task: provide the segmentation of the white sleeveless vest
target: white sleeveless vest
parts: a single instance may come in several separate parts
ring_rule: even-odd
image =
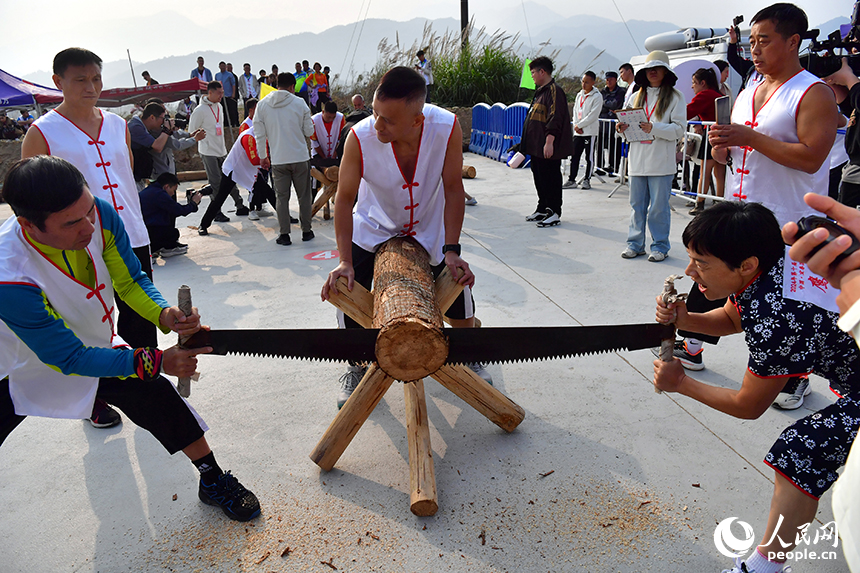
[[[251,163],[246,150],[242,142],[247,136],[254,140],[254,128],[252,126],[240,133],[239,139],[235,142],[227,156],[222,166],[222,173],[231,177],[234,182],[247,190],[252,190],[259,168]]]
[[[383,144],[377,139],[373,116],[363,120],[352,129],[360,145],[362,160],[362,177],[353,216],[354,224],[353,241],[364,250],[375,251],[380,244],[395,236],[412,236],[428,251],[432,265],[438,265],[443,260],[445,199],[442,181],[442,171],[448,145],[456,119],[455,114],[426,103],[423,110],[424,118],[414,177],[408,182],[404,178],[391,144]]]
[[[82,172],[93,195],[110,203],[118,212],[129,236],[132,248],[149,245],[149,238],[142,216],[138,193],[131,167],[128,146],[126,141],[127,123],[117,115],[99,110],[103,119],[97,139],[93,140],[77,126],[54,109],[34,122],[33,126],[38,128],[47,143],[48,154],[66,159]]]
[[[41,289],[52,309],[59,314],[84,345],[92,347],[118,347],[126,344],[115,333],[113,318],[114,305],[112,281],[102,256],[104,245],[101,217],[96,209],[96,230],[87,250],[95,268],[95,289],[78,281],[59,268],[29,242],[15,218],[9,218],[0,228],[0,260],[7,261],[0,269],[0,282],[31,284]],[[71,375],[67,376],[41,362],[35,353],[14,334],[4,322],[0,321],[0,345],[9,348],[10,352],[1,356],[0,375],[9,375],[10,394],[17,414],[59,418],[81,419],[90,417],[99,382],[98,378]]]
[[[317,142],[316,152],[326,158],[335,158],[337,145],[340,131],[342,129],[344,117],[342,113],[337,112],[335,118],[330,126],[330,132],[326,127],[321,113],[315,114],[312,119],[314,125]]]
[[[733,197],[738,200],[761,203],[773,211],[780,226],[815,212],[803,202],[803,194],[810,192],[826,195],[828,191],[829,164],[825,162],[817,172],[812,174],[778,164],[752,148],[731,148],[734,172],[728,177]],[[753,113],[755,92],[762,86],[761,82],[749,87],[739,94],[732,112],[732,123],[750,126],[753,130],[778,140],[791,143],[798,143],[796,115],[801,101],[810,88],[821,81],[809,72],[803,70],[779,86],[757,113]]]

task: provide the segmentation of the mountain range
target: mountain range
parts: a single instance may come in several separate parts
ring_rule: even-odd
[[[112,54],[107,46],[126,46],[130,49],[137,83],[141,82],[140,73],[145,70],[162,83],[187,79],[199,54],[205,58],[207,67],[215,73],[221,60],[233,62],[236,74],[241,73],[243,63],[249,62],[255,75],[261,68],[269,71],[273,63],[277,63],[282,71],[293,71],[293,64],[304,59],[330,66],[333,74],[348,84],[359,74],[370,70],[378,62],[380,41],[386,38],[389,45],[397,44],[405,51],[423,37],[428,26],[436,36],[459,31],[460,21],[453,18],[418,18],[403,22],[386,19],[368,19],[352,24],[334,26],[318,32],[301,31],[289,34],[301,26],[289,20],[271,20],[264,22],[267,29],[283,30],[285,34],[278,38],[255,44],[243,46],[253,34],[219,34],[219,50],[199,50],[200,38],[211,37],[211,30],[203,29],[194,22],[170,11],[151,16],[152,21],[164,23],[163,32],[155,35],[170,34],[170,50],[177,55],[143,62],[134,61],[135,52],[151,53],[152,36],[128,34],[140,22],[133,19],[118,19],[115,26],[101,28],[111,35],[100,37],[97,45],[88,46],[108,60]],[[484,28],[489,35],[499,31],[512,36],[518,35],[517,51],[524,57],[556,52],[556,68],[564,67],[563,75],[576,76],[590,68],[596,72],[615,70],[632,56],[642,53],[646,37],[683,27],[671,22],[632,20],[624,23],[597,16],[585,15],[566,18],[531,0],[516,9],[500,10],[486,16],[483,22],[476,19],[473,25]],[[128,59],[104,62],[103,76],[105,88],[132,86],[132,77]],[[50,72],[42,70],[26,75],[27,80],[51,86]],[[261,25],[261,21],[232,19],[230,25],[239,30],[252,30]],[[824,35],[846,22],[847,18],[838,18],[819,26]],[[724,22],[685,22],[685,26],[720,26]],[[182,30],[174,34],[168,30]]]

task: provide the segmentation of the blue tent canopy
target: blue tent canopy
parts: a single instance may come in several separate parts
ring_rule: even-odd
[[[29,82],[11,75],[0,69],[0,108],[15,107],[27,107],[61,103],[63,98],[61,91]]]

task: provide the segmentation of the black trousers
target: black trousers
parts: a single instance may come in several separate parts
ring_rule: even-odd
[[[232,180],[232,172],[228,175],[222,175],[219,187],[211,197],[210,203],[201,220],[200,229],[207,229],[212,223],[215,217],[221,210],[221,208],[235,186],[235,182]]]
[[[251,193],[249,208],[256,211],[261,209],[267,200],[275,210],[277,208],[276,201],[276,196],[273,189],[268,183],[269,171],[261,171],[256,178]]]
[[[373,280],[375,259],[376,253],[365,250],[354,243],[352,245],[353,265],[355,276],[355,281],[369,290],[371,289]],[[455,319],[466,319],[466,308],[465,291],[464,289],[445,314],[448,318]],[[362,328],[359,324],[344,314],[344,321],[346,328]],[[445,268],[444,261],[437,265],[432,267],[434,279],[438,277]],[[474,300],[472,297],[471,302],[472,308],[474,308]]]
[[[575,180],[579,171],[579,163],[582,155],[585,154],[586,162],[586,166],[584,178],[587,180],[590,179],[593,173],[594,161],[593,162],[594,153],[593,144],[594,136],[573,136],[573,150],[571,158],[570,173],[569,180]]]
[[[543,159],[532,156],[530,162],[534,182],[538,197],[537,211],[543,211],[547,208],[551,208],[555,214],[561,215],[562,201],[562,183],[561,160]]]
[[[170,248],[176,248],[180,235],[179,231],[175,227],[161,226],[148,226],[147,229],[150,240],[150,247],[153,253],[161,249]]]
[[[860,184],[853,183],[842,181],[840,185],[839,196],[839,202],[845,205],[856,208],[860,203]]]
[[[708,300],[701,292],[694,282],[686,302],[688,312],[704,313],[724,306],[727,300],[726,298],[713,301]],[[678,330],[678,334],[686,338],[692,338],[716,345],[720,337],[687,331],[682,330]]]
[[[181,450],[201,438],[204,434],[202,427],[188,406],[179,395],[174,387],[166,378],[161,376],[150,382],[143,382],[137,378],[122,379],[116,378],[100,378],[96,397],[118,408],[135,424],[151,433],[165,448],[171,455]],[[7,377],[0,382],[0,444],[26,417],[15,413],[9,390],[9,381]]]
[[[156,325],[139,315],[117,295],[114,300],[118,310],[117,334],[133,348],[148,347],[158,347]],[[132,249],[137,257],[143,270],[151,280],[153,276],[151,263],[150,246],[148,245]]]

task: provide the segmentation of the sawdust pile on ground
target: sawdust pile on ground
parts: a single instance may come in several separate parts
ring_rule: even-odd
[[[675,558],[681,566],[685,556],[667,553],[680,537],[693,537],[693,526],[686,508],[664,503],[643,491],[632,490],[618,479],[611,482],[587,477],[538,476],[534,483],[506,484],[495,497],[481,493],[478,500],[441,503],[437,516],[417,519],[408,512],[408,503],[391,507],[376,503],[363,507],[328,492],[312,504],[285,494],[264,500],[262,517],[247,524],[221,518],[195,523],[165,525],[142,567],[175,571],[355,571],[506,571],[531,570],[563,571],[592,566],[602,570],[643,570],[630,564]]]

